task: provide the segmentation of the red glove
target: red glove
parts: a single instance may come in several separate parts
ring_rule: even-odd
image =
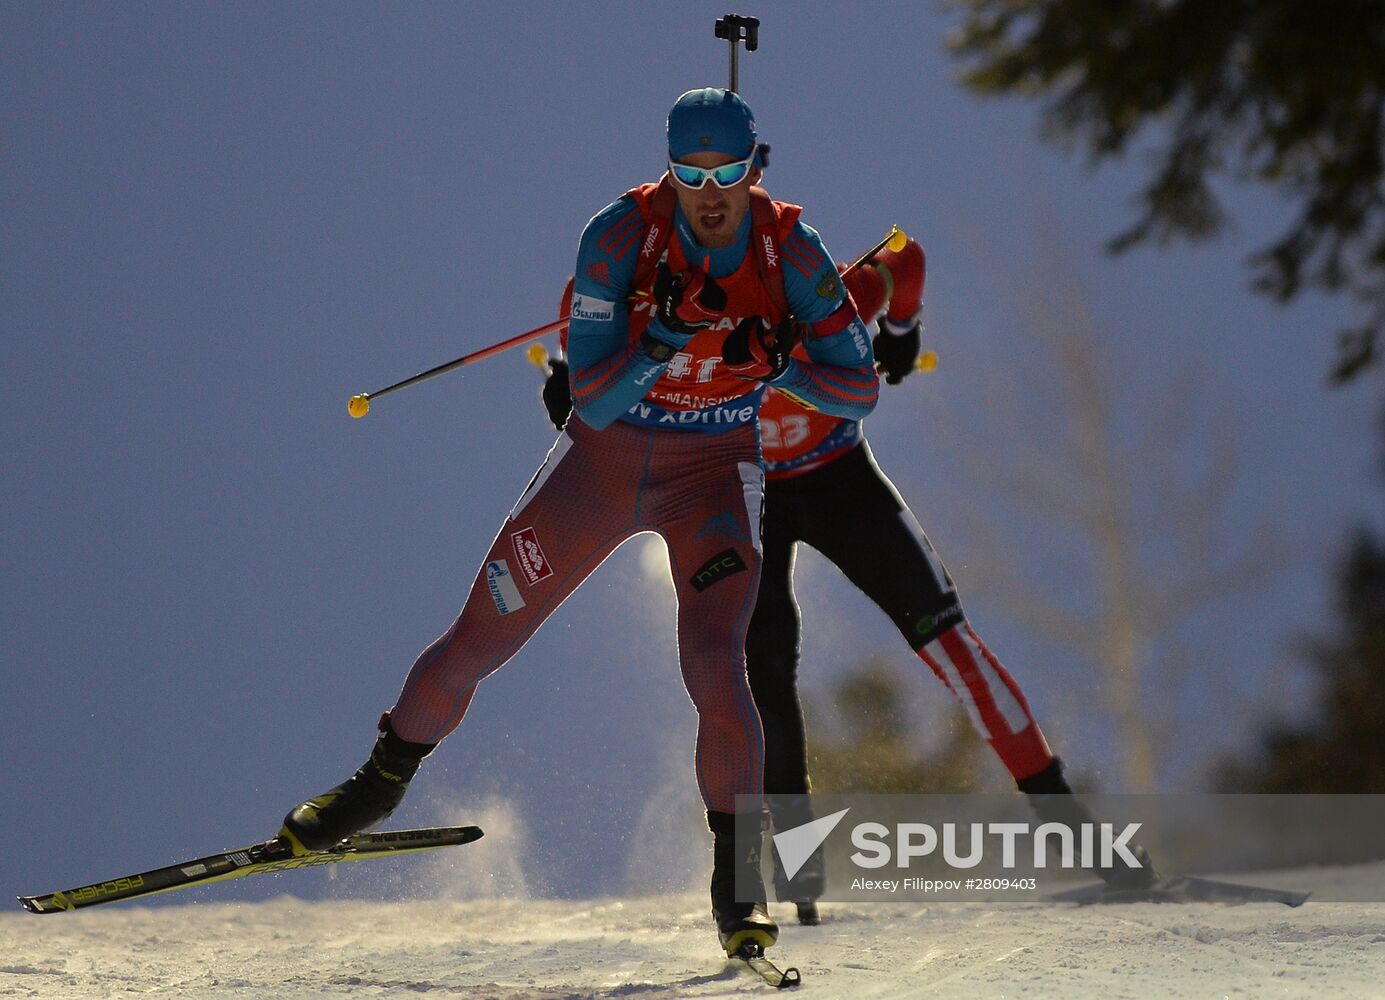
[[[896,253],[886,249],[877,254],[874,263],[888,271],[894,287],[889,299],[886,316],[894,323],[901,326],[910,322],[919,310],[925,282],[925,255],[917,242],[910,238],[902,250]]]

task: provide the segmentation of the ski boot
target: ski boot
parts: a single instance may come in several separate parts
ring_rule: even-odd
[[[793,903],[796,907],[798,924],[805,926],[818,926],[821,921],[816,902],[825,890],[825,863],[820,846],[800,867],[791,880],[784,869],[778,850],[773,853],[773,883],[777,901]],[[781,832],[812,822],[814,817],[806,794],[798,795],[778,795],[767,797],[767,804],[773,820],[773,827],[776,832]]]
[[[1020,791],[1025,793],[1040,823],[1059,823],[1075,830],[1082,824],[1096,824],[1086,805],[1074,795],[1063,774],[1062,762],[1056,756],[1047,768],[1038,774],[1017,782]],[[1117,855],[1110,866],[1096,866],[1095,873],[1114,891],[1137,891],[1148,889],[1159,877],[1144,846],[1132,845],[1128,850],[1139,860],[1141,867],[1132,867]]]
[[[289,843],[295,855],[327,849],[349,836],[372,828],[385,820],[401,802],[409,783],[423,760],[438,744],[411,743],[396,736],[386,713],[379,721],[380,734],[369,760],[343,783],[300,804],[287,814],[279,836]]]
[[[708,823],[714,838],[714,858],[711,885],[712,914],[717,927],[720,942],[729,956],[741,957],[749,953],[760,954],[777,940],[778,926],[768,913],[766,895],[760,873],[761,843],[758,834],[750,843],[738,843],[735,834],[736,823],[734,814],[708,811]],[[743,886],[750,889],[751,902],[738,901],[736,892],[738,873]],[[760,829],[757,814],[755,828]]]

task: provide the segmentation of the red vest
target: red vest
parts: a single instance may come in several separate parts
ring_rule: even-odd
[[[725,403],[753,392],[759,385],[729,373],[721,363],[721,344],[742,318],[759,315],[776,324],[791,314],[784,294],[781,247],[802,213],[799,206],[773,201],[761,187],[751,187],[751,243],[743,263],[733,274],[715,281],[727,293],[727,305],[719,322],[697,334],[673,356],[664,372],[644,400],[667,410],[696,410]],[[701,267],[704,262],[685,259],[680,240],[672,239],[676,196],[666,175],[660,182],[646,184],[627,192],[640,209],[646,223],[638,247],[639,256],[628,299],[630,338],[637,339],[653,317],[652,285],[657,264],[665,255],[668,266],[676,273],[693,264]],[[563,301],[564,316],[570,308],[571,280]]]

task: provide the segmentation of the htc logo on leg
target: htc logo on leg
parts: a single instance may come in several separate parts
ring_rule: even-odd
[[[729,576],[747,570],[747,566],[739,554],[733,549],[729,548],[713,556],[696,571],[689,581],[696,591],[702,592]]]

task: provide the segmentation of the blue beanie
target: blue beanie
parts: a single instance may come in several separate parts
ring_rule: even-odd
[[[744,158],[754,149],[757,137],[756,125],[751,109],[736,93],[718,88],[705,88],[687,92],[678,99],[668,115],[667,124],[669,155],[674,161],[700,152],[714,152]]]

